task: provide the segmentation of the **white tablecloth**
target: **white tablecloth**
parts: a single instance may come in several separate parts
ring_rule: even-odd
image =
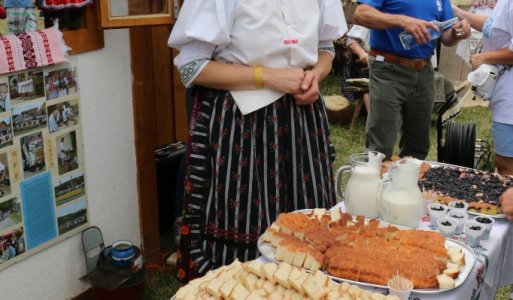
[[[513,222],[503,219],[498,219],[492,228],[489,239],[481,241],[479,247],[474,248],[477,258],[477,260],[472,270],[463,284],[456,288],[451,290],[434,294],[422,294],[412,293],[410,300],[446,299],[451,300],[477,299],[486,300],[494,299],[497,288],[504,285],[513,284],[513,238],[511,237],[513,233]],[[429,230],[429,218],[425,217],[421,221],[419,228]],[[262,263],[269,262],[266,258],[262,256],[256,260]],[[458,240],[464,241],[464,234],[457,236]],[[375,288],[374,291],[386,292],[383,289]],[[344,211],[343,202],[336,206],[340,206]]]

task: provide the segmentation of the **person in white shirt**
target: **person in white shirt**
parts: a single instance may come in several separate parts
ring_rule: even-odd
[[[513,72],[510,68],[513,63],[513,5],[512,1],[502,0],[497,2],[493,10],[489,16],[475,14],[461,9],[453,5],[454,14],[461,19],[466,19],[474,29],[481,31],[483,34],[483,52],[474,54],[470,58],[470,63],[474,69],[483,64],[498,65],[500,77],[497,79],[490,102],[490,107],[492,114],[492,130],[495,152],[495,165],[498,172],[502,175],[513,175]]]
[[[49,130],[50,133],[55,132],[58,130],[59,115],[60,115],[59,110],[56,106],[55,108],[52,112],[48,118],[48,122]]]
[[[213,268],[230,263],[235,259],[245,261],[258,257],[257,239],[281,212],[318,207],[332,207],[335,203],[332,163],[335,154],[329,138],[329,129],[324,102],[319,94],[319,82],[330,73],[334,52],[333,41],[341,37],[347,30],[341,3],[337,0],[302,1],[288,0],[273,2],[258,0],[196,0],[185,1],[169,39],[168,45],[180,52],[173,60],[186,87],[193,87],[192,96],[195,101],[191,121],[186,187],[178,264],[178,277],[185,281],[201,275]],[[190,261],[196,262],[190,269]]]

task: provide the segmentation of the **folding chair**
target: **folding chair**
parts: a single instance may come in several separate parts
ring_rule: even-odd
[[[89,273],[95,269],[97,265],[98,260],[104,248],[104,242],[103,237],[101,231],[98,227],[94,226],[90,226],[82,231],[82,241],[85,258],[86,263],[87,273]]]

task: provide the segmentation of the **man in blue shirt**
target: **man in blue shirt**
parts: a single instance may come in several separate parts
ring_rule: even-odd
[[[371,49],[369,62],[370,66],[370,96],[371,106],[366,125],[366,145],[368,149],[384,153],[389,159],[392,155],[399,131],[401,135],[399,145],[399,156],[412,156],[422,160],[427,156],[430,144],[429,139],[431,116],[434,99],[434,72],[429,59],[433,56],[436,41],[431,39],[428,28],[439,30],[431,21],[446,21],[453,17],[450,0],[357,0],[359,4],[353,16],[355,23],[371,29],[370,45]],[[447,46],[453,46],[460,40],[470,36],[470,25],[465,21],[461,21],[443,32],[440,37],[443,44]],[[421,45],[405,51],[398,36],[404,31],[410,33]]]

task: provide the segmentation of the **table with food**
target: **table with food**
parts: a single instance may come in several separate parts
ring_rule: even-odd
[[[331,209],[318,208],[281,214],[259,239],[258,246],[261,256],[254,261],[233,263],[212,271],[182,287],[176,294],[175,299],[399,299],[493,299],[498,286],[513,283],[513,272],[508,272],[507,267],[513,265],[512,224],[502,215],[499,197],[505,190],[513,185],[513,178],[456,166],[405,158],[382,162],[383,157],[380,153],[372,152],[351,155],[351,165],[341,167],[337,173],[337,193],[344,200]]]

